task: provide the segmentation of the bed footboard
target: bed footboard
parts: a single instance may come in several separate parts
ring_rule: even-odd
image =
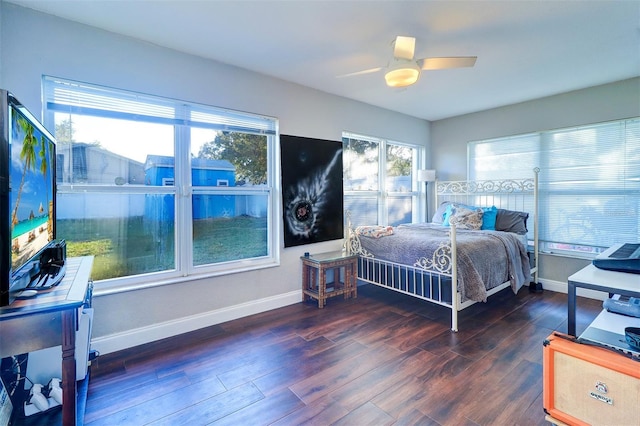
[[[363,281],[384,287],[425,300],[451,308],[452,304],[451,277],[436,274],[416,268],[412,268],[405,265],[374,258],[360,256],[358,259],[358,278]]]
[[[451,327],[452,331],[458,331],[458,311],[469,305],[462,304],[456,285],[452,286],[452,282],[457,284],[457,267],[456,228],[452,225],[449,232],[450,240],[440,245],[431,258],[422,257],[413,265],[402,264],[376,258],[361,245],[359,234],[352,229],[347,212],[348,225],[344,248],[349,254],[358,254],[358,279],[362,281],[383,287],[446,307],[451,310]]]

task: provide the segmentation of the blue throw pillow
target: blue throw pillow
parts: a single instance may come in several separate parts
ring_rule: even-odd
[[[497,208],[494,206],[490,207],[483,207],[482,209],[483,211],[482,230],[496,230]]]

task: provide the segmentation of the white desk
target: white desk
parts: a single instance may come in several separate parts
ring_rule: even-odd
[[[576,288],[579,287],[606,292],[610,294],[618,294],[626,296],[640,297],[640,274],[635,274],[604,270],[597,268],[591,264],[572,275],[568,279],[568,335],[576,336]]]

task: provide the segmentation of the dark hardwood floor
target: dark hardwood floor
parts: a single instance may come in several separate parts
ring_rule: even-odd
[[[301,303],[225,323],[172,338],[102,356],[93,362],[85,418],[85,425],[299,425],[546,425],[542,404],[542,341],[554,330],[566,332],[567,295],[553,292],[531,293],[524,287],[516,296],[509,289],[491,297],[487,304],[477,304],[461,313],[459,333],[449,331],[449,310],[371,285],[360,286],[357,299],[330,299],[324,310],[311,303]],[[577,332],[581,333],[601,309],[601,301],[578,298]]]

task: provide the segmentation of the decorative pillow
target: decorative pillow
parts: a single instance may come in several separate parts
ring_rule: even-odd
[[[482,207],[483,214],[482,219],[482,225],[481,230],[496,230],[496,225],[497,215],[498,209],[494,206],[490,207]]]
[[[485,230],[496,230],[495,226],[497,214],[498,209],[494,206],[490,207],[485,207],[479,208],[483,211],[482,220],[482,225],[480,229]],[[453,212],[454,207],[460,207],[465,208],[471,210],[475,210],[480,207],[470,206],[466,205],[457,203],[448,203],[444,209],[443,220],[442,224],[445,226],[449,226],[449,221],[451,216]],[[441,205],[439,209],[449,202],[445,201]]]
[[[450,226],[449,221],[455,210],[455,205],[453,204],[448,204],[446,207],[443,217],[443,223],[441,223],[445,226]]]
[[[526,224],[529,214],[528,212],[514,211],[502,209],[498,209],[496,219],[495,229],[499,231],[511,232],[523,235],[527,233],[527,226]]]
[[[449,203],[446,208],[443,217],[443,223],[442,221],[443,226],[449,226],[449,221],[455,210],[455,209],[460,207],[463,208],[470,210],[474,210],[477,208],[476,207],[463,204],[454,202],[447,202]]]
[[[481,230],[482,224],[483,211],[479,208],[473,209],[469,209],[461,206],[457,206],[452,209],[454,213],[449,218],[449,224],[454,226],[459,229],[476,230]]]
[[[448,206],[451,205],[451,201],[443,201],[437,209],[432,218],[432,222],[434,223],[443,224],[444,220],[444,216]]]

